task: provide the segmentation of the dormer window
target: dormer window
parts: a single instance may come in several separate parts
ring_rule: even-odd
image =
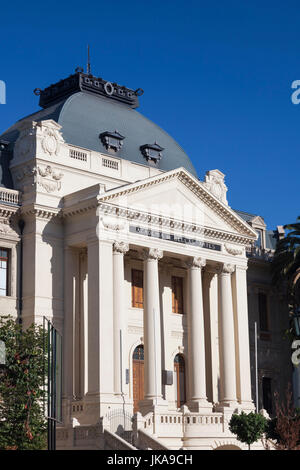
[[[99,137],[100,137],[101,141],[107,150],[112,150],[116,152],[120,150],[122,148],[125,137],[120,134],[116,129],[115,132],[106,131],[106,132],[101,133]]]
[[[146,159],[154,161],[156,164],[162,157],[161,153],[164,149],[156,142],[153,144],[146,144],[141,146],[140,148],[141,152]]]

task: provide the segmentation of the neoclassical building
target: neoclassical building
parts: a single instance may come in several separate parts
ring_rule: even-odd
[[[270,262],[280,230],[268,231],[261,217],[232,209],[228,203],[225,176],[219,169],[208,169],[202,182],[191,161],[179,145],[164,131],[137,111],[142,89],[133,90],[77,70],[73,75],[43,90],[36,89],[41,110],[20,120],[0,136],[2,178],[0,192],[0,254],[1,258],[0,297],[1,314],[11,314],[22,319],[25,327],[46,317],[63,336],[63,421],[57,428],[57,447],[64,449],[199,449],[244,448],[229,431],[228,422],[233,412],[255,410],[257,389],[258,407],[273,412],[272,396],[275,389],[283,393],[292,373],[288,346],[282,338],[285,327],[285,300],[273,291],[270,280]],[[258,380],[256,385],[254,322],[258,324]]]

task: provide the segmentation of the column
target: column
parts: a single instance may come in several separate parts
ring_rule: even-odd
[[[165,404],[162,398],[162,378],[161,355],[161,335],[160,312],[159,289],[158,260],[164,256],[161,250],[151,248],[148,250],[144,250],[144,352],[145,356],[144,369],[144,399],[140,404],[140,411],[144,414],[154,409],[154,407]]]
[[[246,274],[247,266],[236,266],[235,272],[233,275],[233,301],[236,327],[237,337],[237,383],[238,399],[244,409],[254,409],[254,405],[252,400],[251,387],[250,351],[249,338],[248,310],[247,287],[247,279]]]
[[[221,406],[230,407],[237,405],[236,388],[236,362],[235,345],[234,322],[233,306],[232,291],[231,276],[235,269],[234,265],[224,263],[220,270],[219,279],[220,277],[220,337],[221,341],[220,348],[221,378]]]
[[[189,270],[189,302],[188,325],[188,339],[189,361],[189,373],[190,397],[188,401],[188,405],[191,411],[199,412],[202,410],[208,411],[211,406],[207,401],[206,388],[206,373],[205,350],[204,319],[202,285],[202,268],[206,265],[206,261],[202,258],[196,257],[191,260],[188,264]]]
[[[95,237],[91,237],[87,242],[88,254],[88,375],[87,392],[85,399],[89,411],[88,424],[94,424],[98,421],[99,417],[106,413],[114,401],[114,372],[113,367],[114,361],[113,330],[113,266],[112,243],[107,241],[100,240]]]
[[[125,316],[126,314],[124,304],[125,302],[124,297],[124,255],[129,249],[129,244],[119,241],[114,243],[113,248],[113,308],[114,330],[114,394],[121,399],[124,391],[125,377],[125,359],[126,341]]]
[[[217,371],[218,367],[217,332],[218,303],[217,294],[217,282],[216,269],[210,266],[204,270],[203,277],[203,296],[204,318],[205,342],[206,374],[206,386],[208,401],[214,403],[218,402],[217,393],[217,378],[218,380]]]
[[[74,379],[75,349],[74,345],[75,323],[75,305],[76,301],[75,294],[75,287],[77,271],[77,262],[78,256],[76,251],[69,247],[66,247],[64,253],[64,312],[63,335],[63,368],[65,372],[63,376],[63,404],[64,422],[66,425],[70,424],[71,416],[71,407],[74,396]]]

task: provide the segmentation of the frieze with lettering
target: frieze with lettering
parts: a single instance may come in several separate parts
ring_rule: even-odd
[[[191,246],[196,246],[202,248],[218,251],[221,251],[221,245],[212,243],[206,242],[192,238],[188,238],[184,236],[168,233],[163,232],[151,229],[149,229],[137,226],[130,226],[128,230],[132,233],[139,234],[144,236],[148,236],[153,238],[157,238],[168,241],[171,241],[184,244]]]

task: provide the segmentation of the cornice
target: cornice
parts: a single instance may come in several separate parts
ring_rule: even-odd
[[[140,224],[150,224],[154,226],[158,226],[160,229],[163,227],[174,230],[183,231],[191,234],[195,237],[197,235],[201,237],[225,241],[231,242],[244,245],[248,245],[252,243],[253,239],[247,236],[236,233],[220,230],[191,223],[183,223],[182,221],[172,218],[154,214],[139,210],[122,207],[114,204],[102,202],[102,198],[98,201],[99,206],[99,210],[105,215],[115,216],[116,217]]]
[[[146,188],[156,185],[164,183],[169,180],[173,179],[177,179],[181,182],[201,200],[209,207],[213,209],[220,217],[228,223],[236,230],[243,235],[248,236],[250,240],[255,240],[257,236],[253,229],[242,220],[226,205],[220,201],[207,190],[202,182],[197,180],[185,170],[182,168],[168,172],[129,185],[125,185],[123,188],[116,188],[102,195],[101,196],[100,200],[104,202],[113,200],[117,197],[123,196],[127,194],[131,194]]]

